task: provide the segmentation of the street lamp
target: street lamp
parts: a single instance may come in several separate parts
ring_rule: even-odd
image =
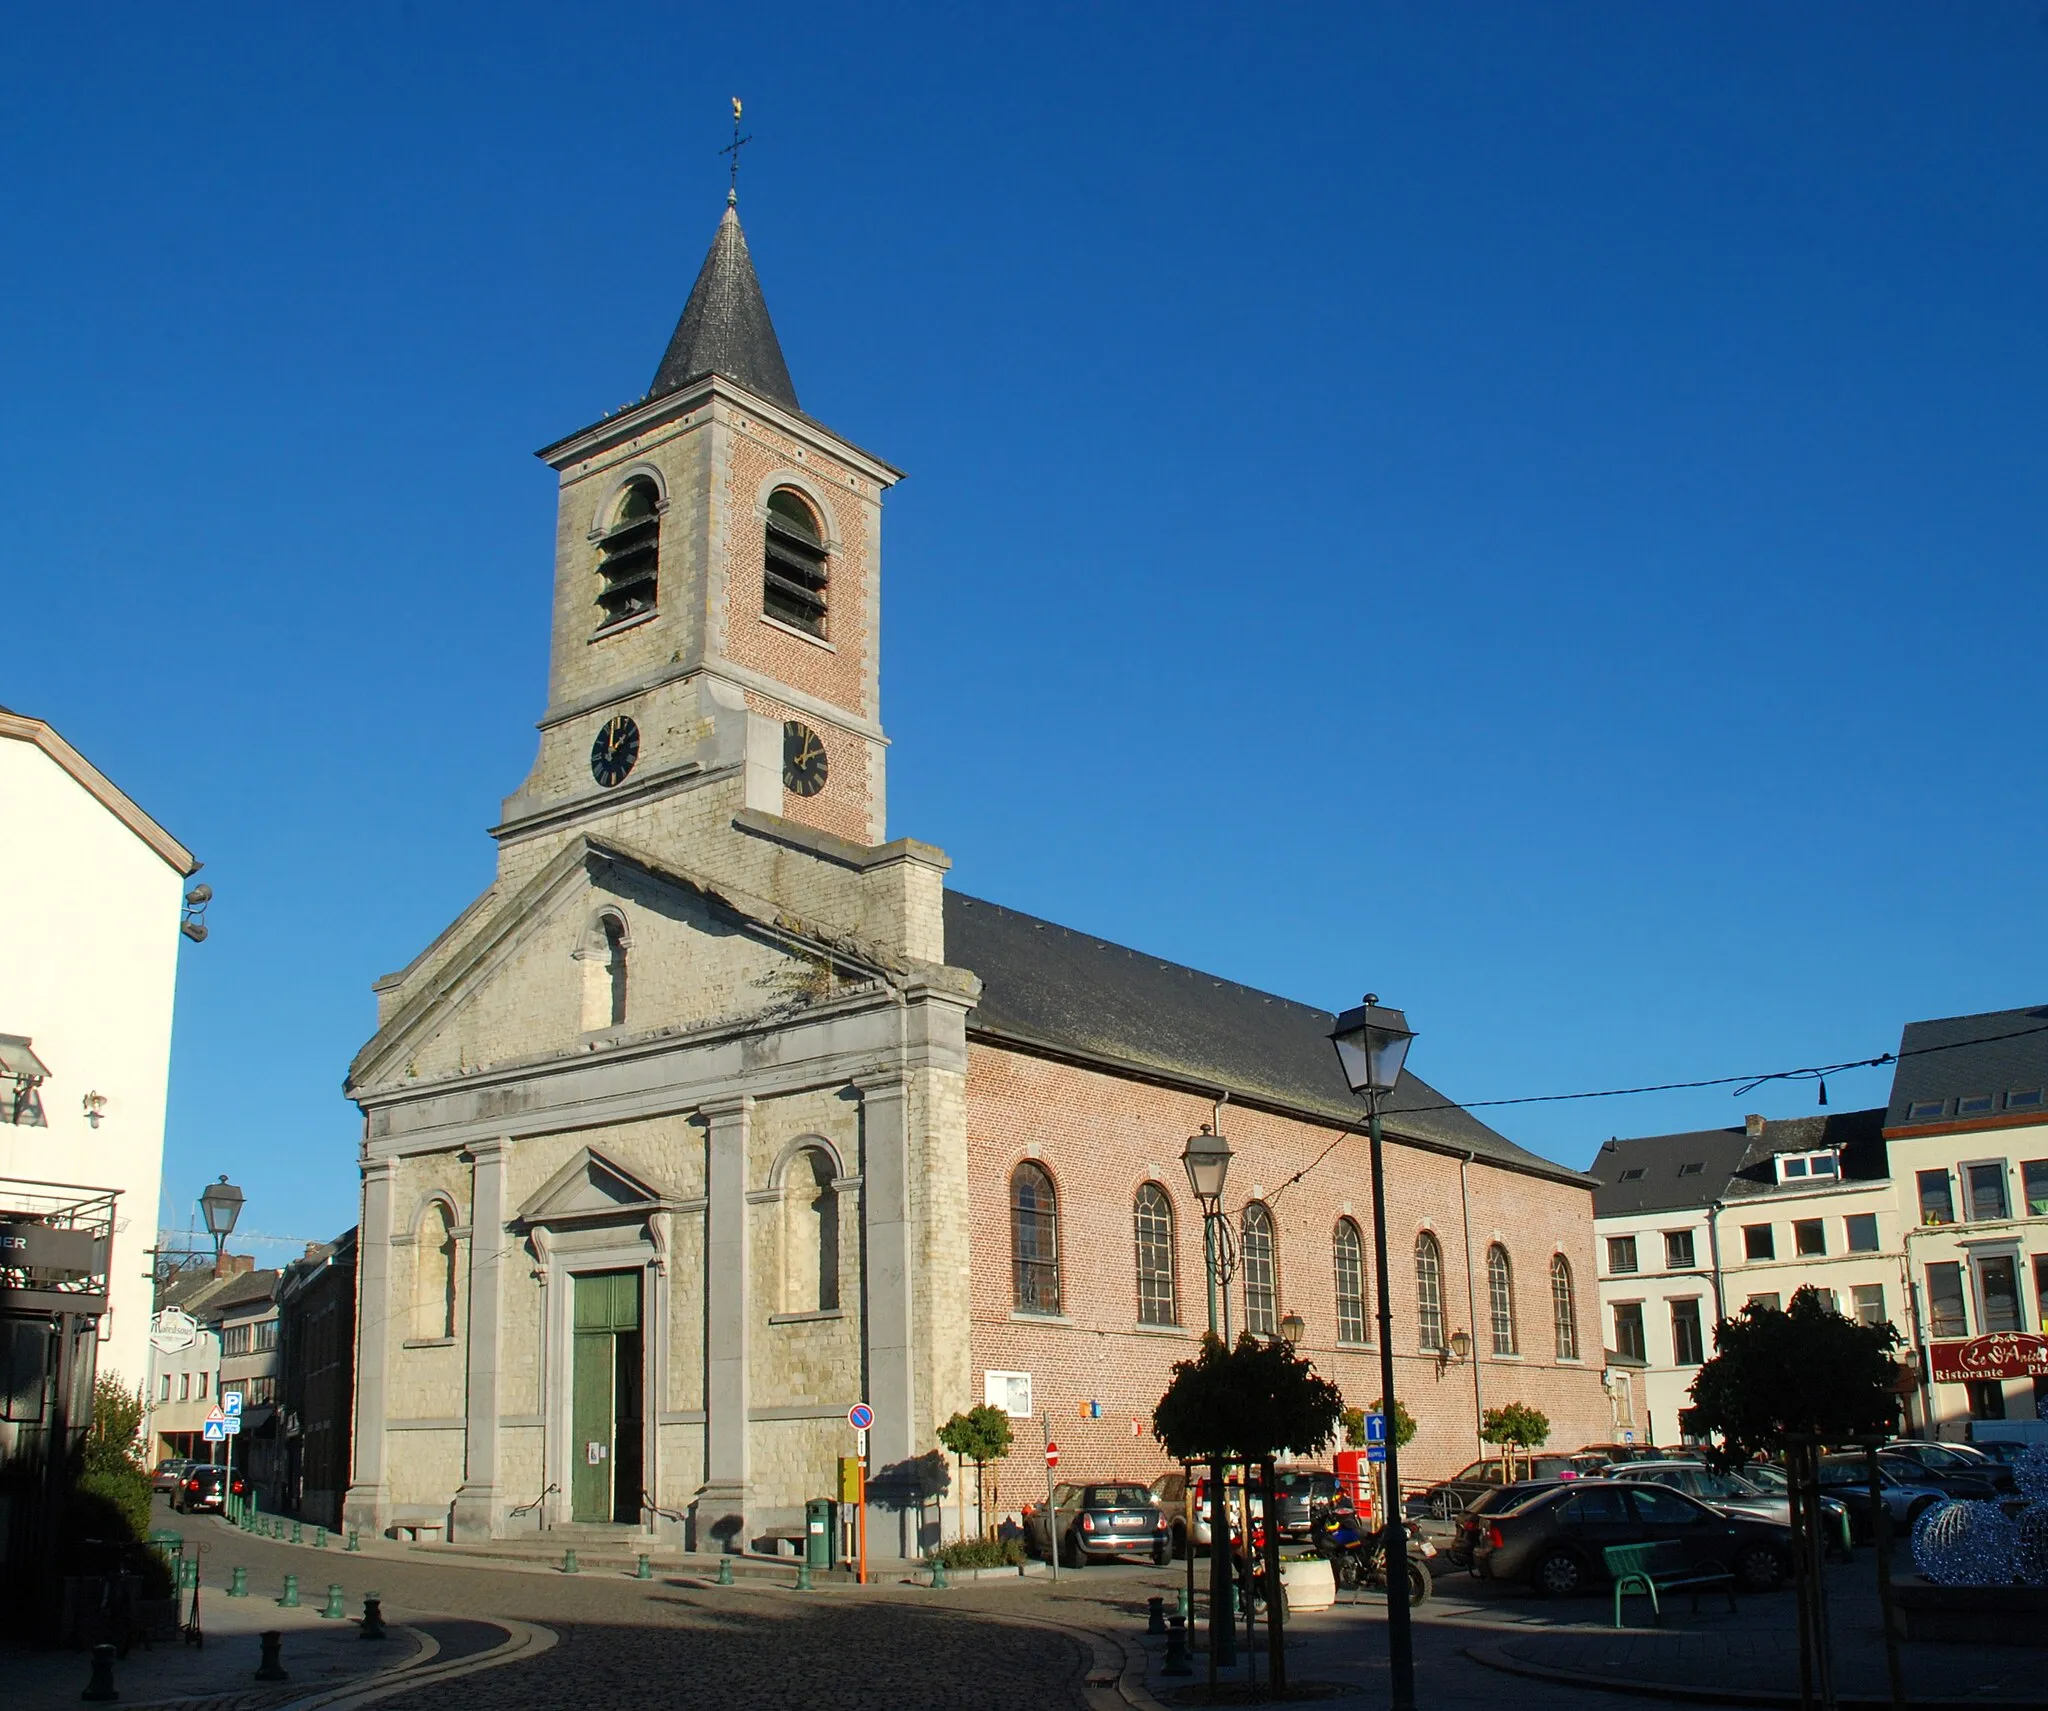
[[[1470,1335],[1465,1329],[1457,1329],[1450,1334],[1446,1347],[1437,1351],[1437,1363],[1440,1378],[1450,1365],[1462,1365],[1469,1359],[1472,1344]]]
[[[216,1183],[208,1186],[200,1196],[200,1204],[207,1228],[214,1241],[217,1265],[226,1240],[233,1231],[244,1201],[244,1195],[238,1187],[231,1185],[225,1175],[221,1175]]]
[[[1202,1208],[1209,1335],[1218,1333],[1219,1271],[1221,1275],[1227,1344],[1229,1266],[1226,1261],[1228,1234],[1220,1207],[1232,1154],[1227,1140],[1204,1123],[1199,1134],[1189,1137],[1181,1155],[1192,1193]],[[1234,1666],[1236,1655],[1229,1547],[1230,1530],[1225,1461],[1214,1459],[1210,1471],[1211,1562],[1210,1589],[1210,1678],[1213,1687],[1216,1668]]]
[[[1397,1408],[1390,1303],[1384,1160],[1379,1101],[1396,1087],[1412,1034],[1401,1011],[1380,1006],[1375,994],[1367,994],[1362,1004],[1339,1015],[1331,1035],[1348,1086],[1367,1101],[1377,1287],[1382,1412],[1387,1423],[1384,1465],[1385,1515],[1382,1532],[1387,1592],[1391,1711],[1415,1711],[1415,1688],[1405,1530],[1398,1473]]]
[[[1298,1314],[1291,1311],[1280,1318],[1279,1325],[1279,1338],[1290,1347],[1299,1344],[1306,1334],[1306,1325],[1304,1319]]]

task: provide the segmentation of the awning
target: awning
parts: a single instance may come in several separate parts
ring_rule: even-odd
[[[242,1434],[246,1436],[272,1436],[270,1428],[274,1425],[278,1411],[276,1405],[261,1405],[245,1409],[242,1418]]]
[[[48,1069],[34,1052],[29,1037],[0,1033],[0,1075],[33,1085],[40,1085],[49,1075]]]

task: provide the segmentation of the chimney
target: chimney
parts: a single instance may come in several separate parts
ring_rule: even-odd
[[[253,1271],[254,1261],[252,1255],[235,1255],[223,1252],[217,1258],[213,1274],[216,1279],[227,1279]]]
[[[1748,1139],[1755,1141],[1762,1137],[1766,1118],[1761,1114],[1752,1113],[1745,1116],[1745,1128]]]

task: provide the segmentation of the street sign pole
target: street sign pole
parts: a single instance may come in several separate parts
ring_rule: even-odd
[[[1059,1547],[1055,1536],[1056,1514],[1053,1503],[1053,1473],[1057,1463],[1057,1447],[1051,1438],[1049,1414],[1040,1416],[1045,1445],[1046,1467],[1046,1541],[1047,1555],[1051,1576],[1056,1585],[1059,1580]]]
[[[856,1516],[858,1532],[857,1584],[867,1585],[868,1522],[866,1493],[869,1431],[874,1422],[874,1411],[868,1403],[858,1402],[849,1409],[847,1419],[856,1436],[859,1477]]]

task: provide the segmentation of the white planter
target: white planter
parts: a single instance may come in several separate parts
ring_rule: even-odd
[[[1336,1603],[1336,1585],[1331,1563],[1324,1559],[1282,1561],[1281,1577],[1290,1613],[1331,1609]]]

